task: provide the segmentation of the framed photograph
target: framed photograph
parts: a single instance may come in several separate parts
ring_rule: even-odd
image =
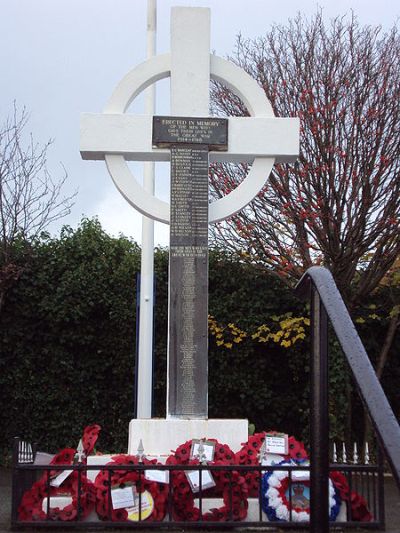
[[[213,461],[214,457],[215,449],[215,442],[211,441],[204,440],[192,439],[192,445],[190,455],[190,459],[197,459],[201,462],[209,462]],[[201,443],[203,447],[202,455],[200,458],[199,447]]]
[[[288,435],[283,433],[274,433],[268,434],[268,432],[265,436],[265,451],[267,454],[288,455]]]
[[[309,510],[310,506],[310,490],[309,486],[303,483],[294,483],[290,489],[293,508],[303,510]],[[286,496],[289,500],[289,488],[286,492]]]

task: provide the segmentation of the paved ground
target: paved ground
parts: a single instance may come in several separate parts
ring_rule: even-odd
[[[392,533],[400,533],[400,494],[391,476],[385,479],[385,484],[386,524],[386,531]],[[0,533],[11,532],[10,525],[11,499],[11,470],[0,468]],[[30,529],[29,532],[40,532],[44,533],[49,532],[53,533],[60,530],[60,528]],[[357,529],[345,530],[346,533],[360,533],[372,530],[362,529]],[[85,533],[88,529],[74,530],[75,533]],[[108,529],[108,531],[112,531],[116,533],[122,531],[127,531],[127,529],[123,530]],[[278,529],[274,530],[269,529],[265,531],[288,531]],[[197,529],[192,531],[198,533],[205,533]],[[146,529],[147,532],[153,531],[150,529]],[[107,529],[100,529],[101,532]],[[97,528],[95,531],[99,531]],[[130,531],[139,531],[135,530]]]

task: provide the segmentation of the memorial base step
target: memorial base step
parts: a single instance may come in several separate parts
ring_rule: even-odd
[[[235,452],[239,451],[244,443],[248,440],[248,419],[210,419],[200,420],[190,419],[186,420],[180,419],[132,419],[129,426],[128,454],[135,455],[138,449],[140,440],[142,440],[145,455],[157,457],[168,456],[180,445],[191,439],[212,438],[216,439],[223,444],[227,444]]]

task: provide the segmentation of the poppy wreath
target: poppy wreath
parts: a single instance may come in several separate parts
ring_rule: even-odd
[[[67,521],[75,520],[78,514],[78,485],[81,484],[80,513],[80,518],[84,518],[93,510],[95,501],[94,492],[94,486],[87,477],[86,472],[80,472],[80,482],[78,471],[73,471],[62,483],[61,487],[48,487],[48,477],[47,472],[24,493],[21,503],[18,509],[19,519],[23,521],[35,521],[47,519],[47,513],[43,511],[43,502],[44,498],[58,496],[68,496],[72,497],[72,503],[62,508],[49,508],[49,519]],[[82,442],[86,457],[92,452],[98,438],[101,427],[95,423],[84,428],[82,438]],[[69,448],[65,448],[55,455],[49,465],[64,465],[69,466],[73,464],[76,450]],[[49,477],[52,478],[63,472],[59,470],[54,470],[49,472]]]
[[[112,509],[109,496],[110,482],[112,487],[124,488],[124,486],[131,484],[135,485],[137,493],[150,492],[154,502],[154,508],[151,514],[146,520],[151,521],[161,521],[165,518],[168,496],[168,489],[167,485],[144,479],[144,471],[127,470],[122,468],[118,468],[118,466],[131,465],[135,465],[139,464],[139,460],[136,456],[124,455],[119,455],[113,457],[111,462],[107,463],[108,466],[116,466],[116,470],[112,470],[110,477],[109,471],[104,470],[100,471],[95,480],[96,512],[101,520],[109,520],[121,522],[128,520],[128,511],[125,509]],[[143,458],[141,464],[146,464],[151,465],[158,464],[156,460],[150,460]]]
[[[351,494],[350,504],[351,506],[351,516],[354,521],[365,522],[369,522],[373,520],[373,516],[370,512],[366,501],[361,495],[353,491]]]
[[[269,471],[264,474],[262,478],[262,508],[270,521],[290,521],[290,517],[293,522],[304,522],[310,520],[310,509],[308,505],[308,499],[305,499],[305,504],[301,506],[291,503],[288,496],[289,482],[289,476],[287,471]],[[329,521],[335,521],[340,511],[341,501],[339,491],[331,480],[329,480]],[[296,485],[300,485],[298,491],[302,491],[304,486],[309,488],[309,480],[305,480],[297,483],[292,481],[292,490],[296,491]],[[291,462],[280,463],[291,465]]]
[[[217,521],[221,522],[231,520],[238,521],[242,520],[247,516],[248,502],[247,498],[248,492],[245,478],[236,471],[212,470],[212,466],[235,465],[235,455],[228,445],[219,443],[216,439],[206,439],[215,443],[214,461],[208,463],[216,486],[202,491],[202,497],[223,497],[223,505],[219,508],[212,509],[202,514],[194,502],[195,496],[186,477],[185,471],[170,471],[170,484],[172,488],[173,518],[177,521],[197,521],[201,519],[205,521]],[[200,462],[196,459],[189,459],[192,446],[192,439],[178,447],[174,453],[167,458],[167,465],[193,465],[194,469]]]
[[[86,456],[90,455],[94,448],[98,438],[99,433],[102,427],[96,424],[93,424],[86,427],[83,432],[82,441],[83,448]]]
[[[24,521],[33,521],[54,520],[69,521],[76,520],[78,515],[78,508],[80,508],[79,519],[84,519],[94,509],[95,501],[94,485],[87,478],[85,472],[73,471],[63,482],[60,487],[53,487],[48,485],[48,474],[44,473],[40,480],[36,481],[29,490],[24,493],[18,509],[19,520]],[[76,450],[70,448],[66,448],[58,453],[52,460],[50,465],[63,465],[68,466],[72,466]],[[49,516],[43,509],[43,500],[46,498],[51,498],[56,496],[68,496],[72,497],[72,502],[63,508],[54,507],[49,507]],[[50,478],[55,477],[61,473],[61,470],[51,470],[49,473]],[[80,482],[80,499],[78,507],[78,488]]]
[[[351,516],[352,520],[362,522],[369,522],[373,520],[373,516],[370,512],[366,500],[361,495],[354,491],[350,493],[349,486],[346,477],[341,473],[337,471],[332,471],[330,477],[335,487],[339,492],[341,498],[351,506]]]
[[[265,438],[266,433],[271,434],[277,433],[274,431],[269,431],[267,432],[261,432],[250,436],[247,442],[242,444],[241,450],[237,452],[235,457],[236,463],[240,465],[258,465],[260,461],[259,456],[261,448]],[[303,444],[292,436],[288,437],[288,454],[283,456],[285,461],[289,461],[291,460],[298,464],[300,464],[306,460],[308,456]],[[258,471],[250,471],[245,473],[245,477],[250,497],[258,497],[260,485],[259,486],[260,474]]]

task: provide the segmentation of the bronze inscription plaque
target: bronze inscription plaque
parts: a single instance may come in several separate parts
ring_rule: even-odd
[[[157,116],[153,118],[153,145],[159,147],[168,147],[172,144],[206,144],[209,150],[220,151],[227,150],[228,136],[227,131],[228,123],[227,119],[202,117],[197,118],[179,117],[163,117]]]

